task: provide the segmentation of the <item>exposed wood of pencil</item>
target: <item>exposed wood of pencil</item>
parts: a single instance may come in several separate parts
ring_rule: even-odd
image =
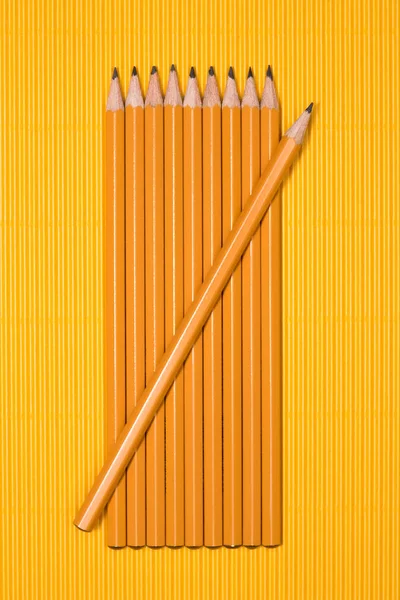
[[[163,401],[164,397],[195,342],[243,253],[274,197],[276,191],[298,152],[307,128],[312,108],[311,104],[286,133],[267,167],[255,187],[251,198],[235,223],[231,232],[225,241],[193,302],[178,328],[175,335],[161,359],[153,376],[148,382],[141,399],[128,419],[127,423],[94,482],[74,520],[74,525],[84,531],[91,531],[125,470]]]
[[[183,125],[182,102],[175,68],[172,66],[170,73],[164,104],[164,159],[165,181],[165,337],[166,346],[170,343],[184,315],[183,276]],[[180,370],[166,398],[165,406],[166,414],[166,545],[174,547],[184,545],[184,389],[183,370]]]
[[[242,544],[242,381],[241,348],[242,343],[241,326],[241,265],[239,262],[222,295],[223,339],[223,511],[223,543],[227,546],[234,546]],[[222,105],[222,222],[223,242],[225,243],[231,230],[241,211],[241,121],[240,104],[232,69],[230,69]]]
[[[262,311],[262,492],[262,545],[275,546],[282,543],[282,331],[282,302],[281,217],[282,213],[280,191],[275,201],[261,223],[261,260],[263,277],[261,293]],[[279,109],[270,67],[267,72],[261,105],[261,168],[265,169],[279,142]]]
[[[125,202],[125,266],[126,282],[125,286],[126,296],[126,401],[127,415],[132,412],[145,388],[145,257],[145,241],[144,218],[145,214],[144,195],[144,105],[138,77],[135,68],[131,79],[125,106],[126,181]],[[129,546],[139,547],[146,545],[145,513],[146,509],[145,494],[145,442],[142,441],[127,470],[127,542]]]
[[[203,370],[204,400],[204,545],[211,547],[221,546],[223,529],[222,506],[222,303],[220,298],[203,329]],[[221,246],[222,218],[221,191],[221,102],[214,72],[211,67],[209,74],[203,100],[203,274],[208,273]]]
[[[184,308],[186,313],[193,302],[202,282],[202,112],[200,95],[195,74],[192,67],[184,100],[183,116],[184,122],[184,286]],[[196,547],[203,545],[203,341],[200,333],[184,365],[185,431],[185,546]]]
[[[105,271],[105,337],[107,428],[107,445],[108,451],[112,449],[125,424],[126,411],[125,402],[125,258],[124,254],[125,218],[125,158],[124,135],[125,119],[124,108],[117,71],[114,69],[106,109],[106,170]],[[126,545],[126,478],[123,477],[108,505],[107,518],[107,544],[112,547],[122,547]]]
[[[261,431],[260,427],[261,417],[261,305],[261,264],[260,229],[258,228],[242,258],[242,400],[243,404],[242,417],[243,461],[243,544],[249,546],[258,546],[261,542]],[[246,84],[242,104],[242,201],[244,206],[260,176],[260,116],[259,103],[253,77],[250,69]]]
[[[163,153],[164,149],[163,130],[163,102],[157,73],[153,67],[145,103],[145,223],[146,291],[146,385],[150,380],[164,352],[164,190]],[[165,408],[163,402],[146,434],[146,529],[147,546],[157,547],[165,545]]]

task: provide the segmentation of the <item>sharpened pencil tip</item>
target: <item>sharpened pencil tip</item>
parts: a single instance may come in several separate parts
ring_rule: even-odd
[[[112,73],[112,78],[113,80],[117,78],[118,78],[118,74],[117,69],[118,68],[114,67],[113,74]]]
[[[252,68],[250,66],[249,68],[247,78],[252,78],[253,76]]]
[[[209,70],[208,72],[210,76],[214,76],[215,74],[215,72],[213,66],[210,66]]]
[[[270,79],[273,80],[273,76],[271,67],[269,64],[266,72],[266,76]]]
[[[195,71],[193,65],[190,70],[190,74],[189,75],[191,79],[192,77],[192,79],[196,77]]]
[[[132,76],[137,76],[137,70],[135,65],[132,70]]]
[[[313,103],[312,101],[306,109],[307,112],[310,113],[312,112],[313,107]]]
[[[232,68],[232,65],[229,69],[228,74],[228,76],[232,79],[236,78],[234,76],[233,66]]]
[[[175,72],[176,70],[175,66],[173,63],[170,68],[171,73],[172,72]]]
[[[151,70],[151,75],[155,75],[153,74],[157,73],[157,67],[155,66],[153,66]]]

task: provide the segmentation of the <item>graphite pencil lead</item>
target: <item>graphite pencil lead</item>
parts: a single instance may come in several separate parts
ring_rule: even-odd
[[[246,81],[245,88],[242,100],[242,107],[247,106],[251,108],[259,108],[259,101],[254,79],[251,73],[248,77]]]
[[[279,109],[279,105],[278,101],[274,82],[272,76],[272,72],[269,65],[269,70],[266,75],[264,86],[261,99],[261,108],[275,109],[277,110]]]
[[[235,108],[240,106],[240,101],[237,90],[236,82],[233,76],[233,70],[231,66],[230,72],[232,69],[232,76],[230,73],[227,79],[226,86],[223,98],[222,107]]]
[[[176,70],[175,66],[173,63],[170,68],[171,73],[172,72],[175,72]]]
[[[132,73],[130,81],[127,95],[125,105],[126,107],[131,106],[132,108],[139,107],[144,107],[144,102],[138,75],[136,67],[133,67]]]
[[[229,69],[228,74],[228,76],[232,79],[236,78],[234,76],[233,66],[232,68],[232,65]]]
[[[312,103],[300,116],[286,132],[285,135],[286,137],[293,138],[297,144],[301,144],[304,138],[311,116]]]
[[[273,76],[271,67],[269,64],[266,72],[266,76],[272,81],[273,80]]]
[[[116,69],[114,69],[113,76],[111,80],[107,101],[106,108],[107,111],[115,111],[124,109],[124,104],[121,91],[118,75]]]
[[[208,107],[219,106],[221,105],[221,101],[217,84],[216,79],[214,75],[214,68],[210,67],[204,92],[203,103],[203,107]]]
[[[182,106],[182,100],[179,88],[179,84],[177,75],[176,70],[171,68],[168,81],[166,92],[164,100],[164,106]]]
[[[312,112],[313,107],[313,103],[312,101],[306,109],[307,112],[310,113]]]
[[[188,81],[187,87],[184,99],[183,106],[188,106],[192,108],[201,107],[202,103],[200,93],[196,76],[192,67]]]
[[[148,88],[145,101],[145,106],[150,106],[154,107],[159,105],[163,105],[163,99],[159,80],[158,73],[156,67],[153,67],[150,77],[149,82]]]
[[[151,75],[155,75],[153,74],[157,73],[157,68],[156,66],[152,66],[151,73]]]
[[[252,68],[250,66],[249,68],[247,78],[252,78],[253,76]]]

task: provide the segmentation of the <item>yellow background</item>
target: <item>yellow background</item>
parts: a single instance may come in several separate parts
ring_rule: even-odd
[[[1,402],[0,425],[0,598],[56,599],[184,598],[399,599],[400,355],[400,205],[399,5],[397,1],[262,0],[209,2],[116,0],[0,1],[0,162],[1,184],[0,225],[0,386]],[[252,66],[260,90],[268,62],[272,64],[282,108],[282,125],[285,130],[312,99],[316,104],[306,145],[284,188],[284,546],[274,550],[109,550],[104,543],[104,519],[90,536],[73,528],[72,519],[102,462],[104,452],[102,203],[103,195],[104,108],[112,67],[118,65],[125,93],[132,65],[136,63],[145,87],[151,65],[158,64],[164,87],[170,62],[177,65],[183,88],[190,65],[195,64],[203,90],[208,65],[214,64],[222,87],[229,64],[233,64],[242,91],[248,65]]]

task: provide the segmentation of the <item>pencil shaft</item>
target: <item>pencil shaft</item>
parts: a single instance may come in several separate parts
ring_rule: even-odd
[[[127,106],[125,116],[126,170],[125,232],[126,312],[126,399],[127,415],[132,412],[145,388],[145,321],[143,317],[145,313],[145,242],[144,219],[145,215],[144,194],[144,108]],[[140,445],[127,470],[127,545],[135,547],[144,546],[146,542],[145,515],[145,442],[143,441]]]
[[[203,545],[203,341],[200,333],[184,365],[185,415],[185,545],[194,547]],[[194,300],[202,282],[202,108],[186,106],[183,108],[184,118],[184,283],[184,307],[186,313]]]
[[[223,403],[224,409],[223,432],[223,454],[224,458],[223,481],[223,503],[224,523],[223,544],[229,546],[241,545],[242,541],[242,405],[241,332],[241,266],[239,262],[223,293],[222,299],[223,321]],[[241,210],[241,137],[240,108],[222,107],[222,191],[223,213],[223,236],[224,244]]]
[[[203,351],[204,369],[203,374],[204,396],[204,544],[210,547],[221,546],[223,541],[222,496],[222,303],[220,298],[203,329]],[[203,273],[208,273],[221,246],[222,216],[221,191],[221,106],[203,107]]]
[[[263,275],[261,292],[262,336],[262,507],[262,545],[275,546],[282,543],[282,330],[282,247],[281,221],[282,212],[280,192],[278,192],[276,199],[261,223],[261,262]],[[279,143],[279,110],[264,107],[261,111],[261,168],[265,169]]]
[[[164,352],[164,195],[163,152],[163,106],[145,106],[145,229],[146,278],[146,385],[150,380]],[[146,505],[147,545],[156,547],[165,545],[165,472],[164,468],[165,418],[164,402],[162,403],[146,435]]]
[[[125,269],[124,242],[125,230],[124,226],[125,214],[125,180],[124,176],[125,162],[124,133],[125,119],[123,110],[106,112],[106,210],[105,251],[106,255],[105,266],[105,318],[106,380],[107,418],[107,447],[110,452],[125,424]],[[112,547],[126,546],[126,478],[123,477],[108,505],[107,534],[108,545]]]
[[[164,123],[165,149],[164,153],[165,185],[165,326],[166,346],[170,343],[183,316],[183,158],[183,123],[182,106],[168,106],[164,106]],[[175,547],[184,545],[184,393],[183,371],[180,370],[166,398],[165,406],[166,414],[166,545]]]
[[[274,197],[276,191],[298,152],[305,129],[304,122],[308,123],[309,113],[305,111],[283,139],[268,166],[256,185],[251,198],[235,223],[232,231],[226,239],[191,306],[185,315],[172,341],[162,357],[152,378],[148,381],[141,399],[128,419],[127,423],[94,482],[74,520],[74,524],[83,531],[90,531],[93,527],[118,483],[134,453],[162,403],[167,392],[203,327],[249,242]]]
[[[243,381],[242,385],[243,395],[242,431],[243,435],[243,545],[256,546],[261,542],[261,374],[261,262],[260,229],[258,228],[242,258],[242,335],[243,339],[242,354]],[[244,205],[260,175],[260,111],[258,107],[243,106],[242,111],[242,198]]]

